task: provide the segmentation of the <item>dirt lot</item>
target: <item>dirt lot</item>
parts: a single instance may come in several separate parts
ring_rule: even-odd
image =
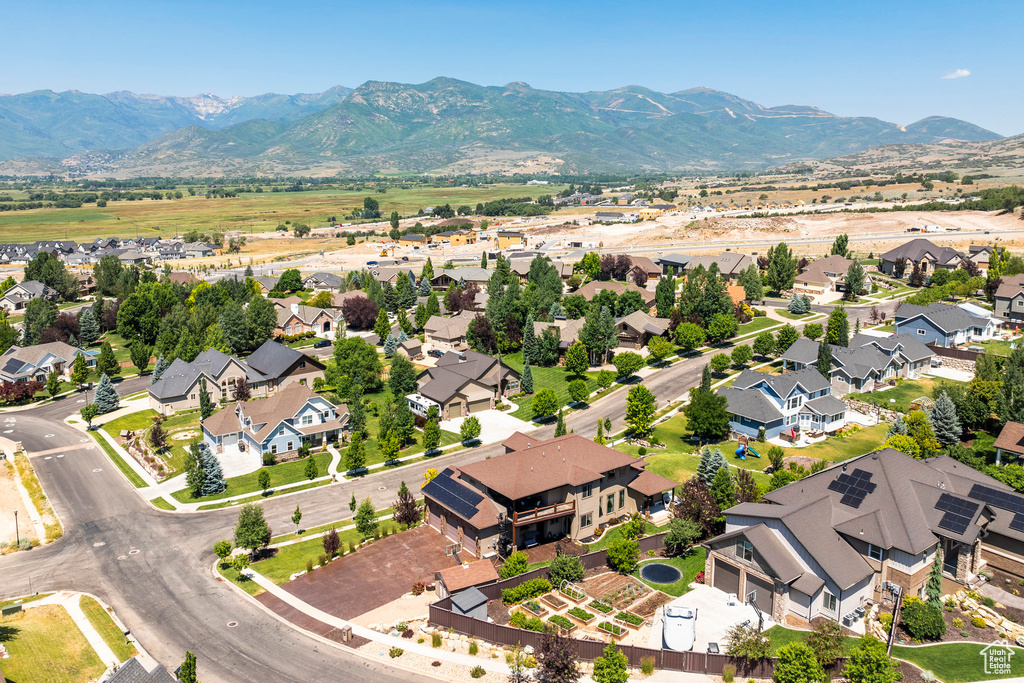
[[[32,539],[36,538],[35,530],[24,504],[23,500],[16,487],[14,476],[14,465],[8,460],[2,460],[0,464],[0,510],[7,511],[5,515],[0,515],[0,542],[13,544],[16,539],[13,511],[18,510],[18,528],[22,539],[28,538]]]

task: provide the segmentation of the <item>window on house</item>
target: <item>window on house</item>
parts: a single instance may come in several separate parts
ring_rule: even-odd
[[[278,432],[278,436],[283,436],[285,432],[285,428],[283,426],[279,428]]]
[[[882,548],[874,546],[870,544],[868,546],[868,557],[874,560],[881,562],[883,558],[883,553]]]
[[[606,508],[609,515],[614,511],[614,494],[608,494]]]
[[[826,590],[823,596],[823,609],[834,614],[837,610],[837,598]]]
[[[753,562],[753,552],[752,545],[744,539],[738,539],[736,549],[738,558],[749,562]]]
[[[598,503],[599,507],[598,508],[598,517],[603,516],[604,513],[603,508],[603,503],[600,497],[599,496]]]
[[[916,331],[919,336],[924,336],[926,333],[926,331],[922,329],[917,329]]]
[[[286,450],[289,451],[293,450],[294,443],[292,442],[294,441],[288,441]]]
[[[625,504],[625,489],[621,489],[619,492],[619,499],[618,504],[619,510],[623,508]]]
[[[276,453],[278,452],[277,448],[277,444],[272,444],[270,448],[271,453],[277,454]]]
[[[592,524],[592,513],[585,513],[580,516],[580,527],[583,528],[590,527]]]
[[[302,416],[302,426],[310,426],[313,422],[313,416],[310,414],[306,414]]]
[[[581,489],[582,498],[586,498],[591,497],[592,493],[592,484],[588,483],[582,486]]]

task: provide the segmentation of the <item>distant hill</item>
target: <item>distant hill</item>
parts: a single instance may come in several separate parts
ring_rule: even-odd
[[[540,158],[552,160],[552,165],[567,171],[722,169],[755,169],[855,153],[881,145],[948,141],[992,141],[1000,136],[961,120],[933,116],[905,127],[868,117],[839,117],[812,106],[792,105],[769,108],[707,87],[662,94],[636,85],[605,92],[574,93],[540,90],[518,81],[502,86],[482,86],[444,77],[416,85],[370,81],[351,91],[339,87],[318,95],[268,95],[252,98],[165,98],[118,93],[102,96],[73,93],[34,93],[0,99],[0,160],[28,156],[61,157],[64,168],[98,174],[139,175],[294,172],[328,169],[353,172],[376,171],[514,170]],[[20,128],[9,122],[13,110],[47,112],[21,115]]]

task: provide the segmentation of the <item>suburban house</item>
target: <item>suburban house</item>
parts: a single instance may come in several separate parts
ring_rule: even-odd
[[[996,463],[1002,463],[1004,456],[1008,458],[1010,462],[1014,462],[1018,463],[1024,459],[1024,424],[1012,421],[1008,421],[1003,427],[994,443],[996,450]]]
[[[840,292],[845,291],[845,278],[849,268],[855,262],[841,255],[832,255],[825,258],[819,259],[811,263],[800,273],[795,278],[793,291],[798,294],[820,295],[830,292]],[[865,287],[870,288],[870,280],[865,274]]]
[[[685,267],[686,271],[695,269],[699,266],[703,266],[705,270],[709,270],[712,264],[717,264],[720,274],[728,281],[735,281],[744,270],[754,263],[750,256],[733,252],[723,252],[717,255],[704,255],[691,257]]]
[[[168,274],[168,281],[172,284],[177,284],[185,287],[189,287],[193,285],[198,284],[201,280],[193,274],[185,271],[174,271]]]
[[[349,414],[346,404],[337,406],[302,384],[293,384],[270,397],[228,405],[201,422],[204,441],[216,455],[228,449],[252,453],[255,459],[262,463],[264,454],[280,455],[296,451],[303,442],[315,447],[337,440],[348,421]]]
[[[497,249],[502,250],[512,247],[525,247],[527,244],[525,233],[517,231],[499,230],[496,234],[496,243]]]
[[[994,295],[994,315],[1004,320],[1017,323],[1024,322],[1024,274],[1002,277]]]
[[[421,234],[408,233],[399,237],[399,244],[402,246],[426,246],[432,242],[432,237]]]
[[[435,237],[448,242],[450,246],[458,246],[475,244],[477,240],[476,232],[471,229],[463,230],[447,231],[435,234]]]
[[[534,333],[539,339],[549,329],[554,330],[559,336],[559,363],[564,362],[565,355],[569,347],[579,339],[579,334],[586,322],[584,317],[576,320],[568,319],[564,316],[556,316],[552,322],[534,321]]]
[[[337,291],[343,283],[343,278],[336,274],[324,272],[316,272],[306,277],[303,281],[303,285],[305,289],[310,289],[315,292],[326,291]]]
[[[13,346],[0,356],[0,382],[36,381],[45,382],[49,374],[56,370],[63,380],[70,380],[70,372],[76,356],[80,354],[86,359],[87,365],[91,370],[95,369],[98,352],[92,352],[58,341],[25,347]]]
[[[468,285],[474,283],[485,289],[493,272],[477,266],[462,266],[460,267],[436,271],[431,281],[431,287],[436,290],[445,290],[452,284],[463,282]]]
[[[953,592],[977,576],[986,565],[1024,577],[1024,530],[1018,510],[1024,509],[1024,498],[1010,487],[944,455],[920,461],[888,447],[847,461],[765,494],[762,503],[743,503],[726,510],[726,533],[703,543],[708,550],[705,568],[706,583],[751,602],[780,622],[788,616],[807,621],[819,616],[850,623],[869,600],[878,603],[890,584],[901,586],[907,596],[922,597],[937,550],[942,552],[943,593]]]
[[[691,258],[689,254],[671,254],[660,256],[654,259],[655,263],[661,266],[663,275],[669,275],[678,276],[683,274]]]
[[[671,321],[667,318],[657,318],[642,310],[638,310],[626,316],[617,318],[615,322],[618,334],[619,346],[640,349],[646,346],[651,337],[663,336],[669,333],[671,329]]]
[[[973,342],[992,340],[997,334],[1001,322],[990,316],[979,317],[956,305],[933,303],[927,306],[912,305],[903,303],[893,315],[896,335],[908,334],[925,343],[933,343],[941,347],[953,347]]]
[[[149,387],[150,407],[165,416],[174,414],[178,410],[198,409],[201,383],[205,380],[208,393],[214,402],[222,405],[232,400],[234,385],[244,378],[249,385],[252,397],[270,396],[292,383],[311,385],[316,377],[323,377],[324,366],[320,361],[274,341],[267,341],[244,361],[212,348],[200,353],[190,364],[176,358],[158,380]]]
[[[312,332],[321,337],[330,338],[343,320],[341,310],[336,308],[324,309],[293,303],[287,308],[278,308],[277,313],[277,326],[274,332],[279,335],[294,335]]]
[[[57,299],[57,292],[41,282],[31,280],[16,284],[6,291],[0,299],[0,305],[9,312],[15,312],[24,310],[30,300],[41,297],[51,300]]]
[[[258,276],[254,278],[260,289],[260,293],[264,296],[275,289],[280,278],[276,276]]]
[[[345,302],[350,299],[357,298],[366,298],[366,294],[360,290],[352,290],[342,293],[335,293],[333,296],[333,307],[340,309],[343,308]]]
[[[427,345],[434,349],[449,350],[460,350],[466,348],[466,338],[471,321],[476,318],[477,314],[469,311],[463,311],[454,317],[431,316],[424,325],[424,338]]]
[[[463,549],[478,556],[486,555],[495,548],[500,534],[499,523],[505,525],[515,547],[522,548],[565,537],[575,540],[592,536],[596,528],[635,512],[646,512],[663,503],[667,495],[678,483],[646,470],[644,462],[575,434],[544,440],[517,432],[504,442],[505,454],[457,467],[448,467],[422,489],[426,505],[428,524],[455,542],[462,543]]]
[[[646,308],[648,309],[654,304],[655,298],[655,293],[631,283],[624,284],[612,281],[604,281],[592,280],[575,291],[574,294],[580,294],[589,302],[602,291],[609,290],[615,292],[619,296],[628,291],[634,291],[640,293]]]
[[[626,278],[632,282],[632,271],[638,268],[646,274],[648,282],[656,282],[660,277],[662,273],[662,268],[651,259],[644,256],[629,256],[631,264],[629,273]]]
[[[435,366],[427,369],[419,376],[419,393],[407,397],[411,411],[424,417],[432,404],[438,406],[441,420],[447,420],[494,408],[498,400],[505,395],[518,393],[520,385],[519,374],[498,360],[482,353],[468,350],[461,353],[450,351],[437,360]]]
[[[843,396],[850,393],[864,393],[874,391],[877,383],[883,383],[895,378],[917,379],[930,365],[935,353],[913,336],[904,334],[882,338],[860,334],[854,336],[847,347],[831,346],[833,366],[830,375],[833,396]],[[801,336],[781,357],[784,370],[800,370],[816,366],[819,343]]]
[[[902,263],[904,267],[903,277],[909,276],[915,264],[919,267],[922,273],[926,274],[938,269],[955,270],[969,257],[957,250],[949,247],[939,247],[926,238],[918,238],[909,241],[881,255],[878,267],[881,272],[895,278],[897,271],[897,264]]]
[[[793,434],[803,431],[819,431],[829,433],[842,429],[846,423],[846,404],[831,394],[831,383],[812,366],[782,375],[770,375],[752,370],[744,370],[735,378],[732,387],[720,388],[717,393],[727,399],[731,431],[750,437],[757,437],[761,428],[765,429],[765,438],[779,437],[781,433]]]
[[[412,338],[400,343],[396,349],[396,353],[402,354],[411,360],[419,359],[423,357],[423,344],[416,338]]]
[[[75,279],[78,284],[78,293],[80,297],[84,297],[94,294],[97,288],[95,281],[92,275],[88,273],[76,273],[74,275]]]

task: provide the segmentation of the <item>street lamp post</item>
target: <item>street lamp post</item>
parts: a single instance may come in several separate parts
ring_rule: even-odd
[[[20,548],[20,532],[18,526],[18,512],[15,508],[14,512],[16,532],[16,543]]]

